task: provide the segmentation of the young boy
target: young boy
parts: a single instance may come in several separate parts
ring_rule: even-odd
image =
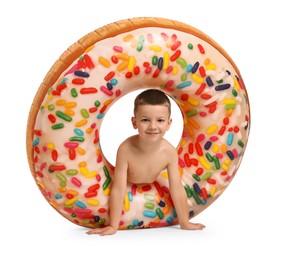
[[[162,91],[154,89],[150,89],[144,91],[137,96],[135,100],[134,116],[132,118],[133,127],[138,130],[138,134],[130,137],[123,142],[118,149],[117,153],[116,164],[114,175],[114,181],[112,184],[109,201],[110,215],[110,222],[109,226],[94,229],[87,232],[87,234],[91,234],[110,235],[116,233],[118,229],[126,190],[127,182],[138,184],[145,183],[152,183],[159,175],[163,168],[167,168],[170,192],[175,208],[181,228],[186,230],[203,229],[205,226],[201,224],[196,224],[189,222],[188,213],[188,207],[185,190],[182,184],[178,170],[178,155],[176,149],[166,140],[162,137],[169,128],[172,122],[170,117],[171,111],[171,106],[169,98]]]

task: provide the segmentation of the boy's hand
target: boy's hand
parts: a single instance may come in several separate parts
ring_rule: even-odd
[[[99,234],[101,236],[108,235],[112,235],[116,233],[117,231],[117,230],[110,226],[108,226],[101,228],[96,228],[88,231],[85,233],[89,235],[94,234]]]
[[[181,229],[188,230],[201,230],[205,228],[205,225],[198,223],[194,223],[188,222],[183,224],[179,226],[181,226]]]

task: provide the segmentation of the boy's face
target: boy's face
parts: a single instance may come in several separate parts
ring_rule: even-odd
[[[139,134],[141,138],[145,140],[152,141],[156,141],[162,139],[165,133],[170,127],[172,120],[170,117],[168,107],[164,105],[140,105],[138,108],[134,117],[132,117],[132,122],[134,129],[138,129]]]

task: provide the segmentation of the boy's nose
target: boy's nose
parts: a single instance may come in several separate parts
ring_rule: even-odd
[[[155,122],[151,122],[150,125],[150,129],[155,129],[156,127],[156,126]]]

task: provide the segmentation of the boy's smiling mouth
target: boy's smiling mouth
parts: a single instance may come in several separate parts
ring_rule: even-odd
[[[146,134],[151,135],[156,135],[160,133],[158,132],[146,132]]]

